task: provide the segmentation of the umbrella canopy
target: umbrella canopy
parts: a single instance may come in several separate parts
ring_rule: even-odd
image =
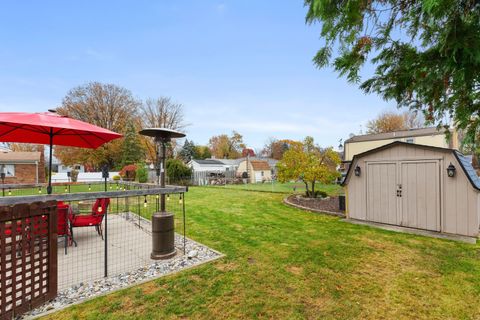
[[[100,127],[81,121],[53,113],[31,113],[9,112],[0,113],[0,142],[7,142],[31,143],[44,144],[51,144],[50,136],[53,135],[53,145],[71,146],[94,149],[114,139],[122,137],[122,135]]]
[[[47,192],[51,194],[52,145],[57,145],[78,147],[95,149],[103,144],[115,139],[122,137],[122,135],[94,125],[81,121],[73,119],[53,113],[33,113],[5,112],[0,114],[0,142],[7,142],[50,144],[49,177]]]

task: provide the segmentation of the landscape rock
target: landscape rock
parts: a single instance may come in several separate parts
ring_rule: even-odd
[[[143,266],[131,271],[88,282],[81,282],[66,289],[60,291],[55,299],[23,315],[22,319],[37,316],[48,311],[56,310],[78,302],[111,292],[139,283],[191,267],[216,258],[220,256],[217,252],[207,247],[187,238],[186,241],[186,255],[183,254],[183,236],[175,233],[175,241],[177,249],[177,255],[170,259],[157,261],[148,265]]]

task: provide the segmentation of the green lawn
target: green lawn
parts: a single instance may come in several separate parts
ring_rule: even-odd
[[[275,182],[271,183],[265,182],[267,183],[245,184],[232,185],[218,186],[212,186],[218,188],[224,188],[240,190],[273,192],[289,194],[294,193],[305,193],[305,185],[301,182],[291,183],[283,183]],[[333,195],[341,194],[344,191],[340,185],[332,184],[327,185],[321,184],[316,184],[316,190],[323,191]]]
[[[188,236],[226,254],[224,258],[208,264],[87,302],[52,315],[50,319],[217,319],[395,319],[478,319],[480,312],[480,246],[391,232],[342,222],[338,218],[305,212],[285,206],[280,202],[285,194],[260,192],[240,192],[229,189],[192,187],[187,195],[187,230]]]

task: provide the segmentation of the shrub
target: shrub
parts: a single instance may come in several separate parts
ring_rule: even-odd
[[[180,160],[178,159],[168,159],[166,165],[166,172],[169,179],[169,183],[173,183],[176,184],[180,183],[184,184],[185,182],[190,180],[193,171]]]
[[[115,181],[118,181],[122,178],[118,175],[116,175],[111,178]]]
[[[130,181],[134,181],[136,176],[136,174],[137,166],[132,164],[133,165],[127,165],[123,167],[119,173],[120,176],[125,180]]]
[[[137,178],[139,183],[146,183],[148,180],[148,173],[147,168],[144,163],[141,163],[137,164],[136,176]]]

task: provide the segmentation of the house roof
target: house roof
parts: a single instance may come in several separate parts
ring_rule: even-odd
[[[439,130],[435,127],[426,127],[428,128],[411,129],[385,133],[361,135],[354,136],[346,140],[345,143],[359,142],[366,141],[384,140],[391,139],[413,137],[420,136],[424,136],[444,134],[444,131]]]
[[[248,161],[250,162],[252,166],[254,171],[270,170],[270,166],[268,162],[264,160],[252,160]]]
[[[356,155],[352,159],[351,164],[344,179],[341,184],[342,186],[346,185],[349,178],[353,170],[354,164],[357,159],[370,154],[399,145],[403,145],[411,147],[418,147],[433,150],[446,152],[453,153],[465,174],[472,185],[475,189],[480,191],[480,179],[476,173],[468,158],[464,155],[458,151],[453,149],[424,145],[408,143],[400,141],[394,141],[394,142],[378,147]]]
[[[221,162],[226,165],[234,166],[238,166],[241,162],[246,161],[247,157],[241,157],[243,158],[233,159],[214,159]],[[275,166],[278,161],[278,160],[270,158],[269,158],[249,157],[249,161],[265,161],[269,164],[270,168]]]
[[[207,159],[203,160],[195,159],[190,160],[192,161],[202,165],[223,165],[223,163],[221,161],[213,159]]]
[[[41,153],[39,152],[0,152],[0,162],[31,162],[40,161],[40,157]]]
[[[219,161],[225,165],[229,165],[232,166],[237,165],[243,160],[241,159],[217,159],[217,161]]]

